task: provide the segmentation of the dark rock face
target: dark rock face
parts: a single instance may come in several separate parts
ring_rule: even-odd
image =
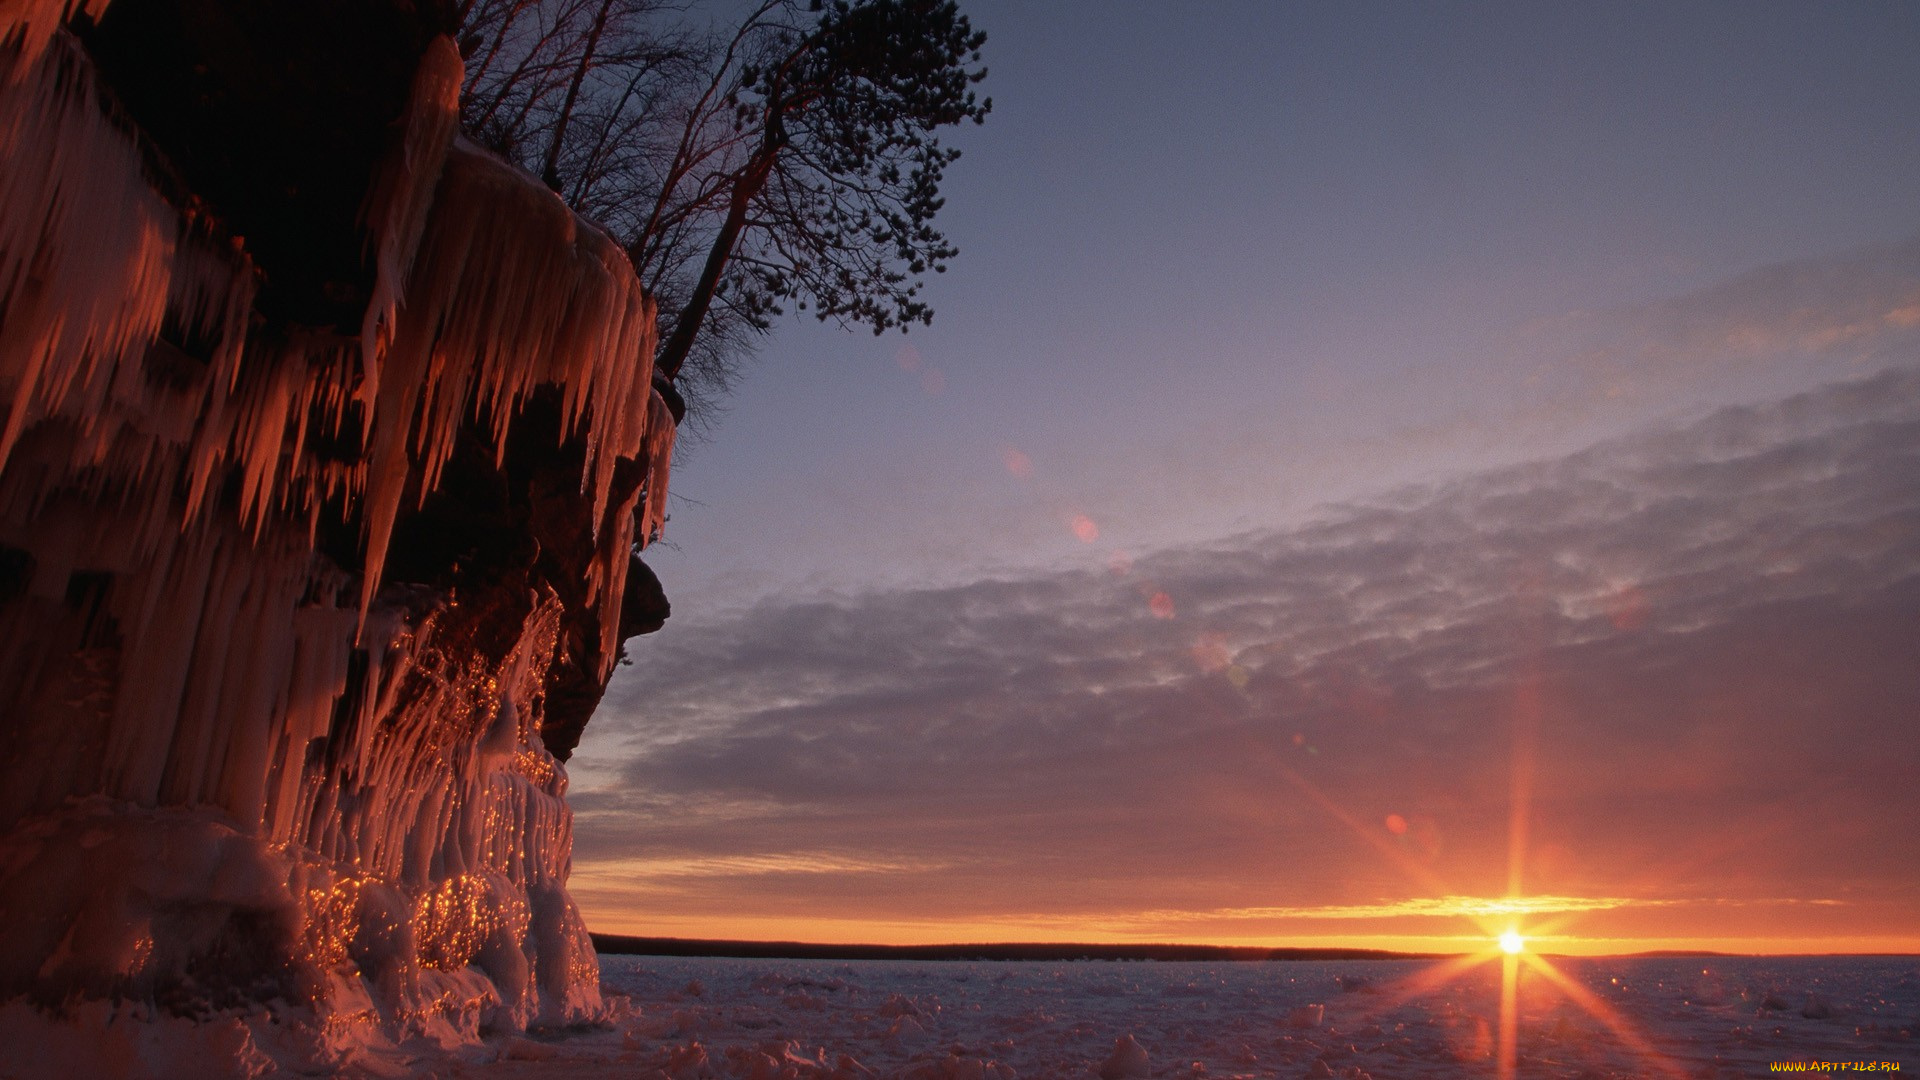
[[[464,608],[515,624],[531,610],[531,598],[545,591],[558,597],[565,612],[560,650],[545,677],[541,735],[547,750],[563,763],[569,759],[606,688],[605,670],[619,658],[602,655],[602,619],[609,617],[586,589],[595,552],[591,506],[579,489],[585,454],[582,439],[562,437],[558,392],[549,387],[535,394],[517,418],[501,463],[486,434],[471,425],[463,428],[442,480],[418,510],[397,521],[387,574],[394,580],[422,583],[459,600]],[[662,585],[637,552],[629,557],[625,589],[616,617],[620,642],[661,629],[672,611]],[[618,505],[642,484],[645,472],[636,462],[615,470],[612,504]]]
[[[652,385],[653,308],[616,247],[530,179],[455,138],[459,68],[450,3],[397,0],[117,0],[72,34],[0,13],[0,164],[0,725],[16,752],[0,765],[0,859],[19,871],[0,887],[0,993],[55,998],[141,994],[187,1011],[266,995],[299,1001],[321,1033],[364,1000],[393,1033],[588,1021],[601,1009],[591,943],[565,888],[571,839],[564,769],[628,637],[660,628],[670,607],[637,550],[657,529],[678,412],[671,387]]]
[[[450,3],[396,3],[391,0],[258,0],[114,0],[95,25],[81,24],[80,38],[127,113],[168,163],[181,192],[205,204],[227,231],[242,238],[264,278],[255,309],[272,322],[356,332],[370,296],[373,277],[357,215],[405,110],[416,69],[429,40],[457,29]]]

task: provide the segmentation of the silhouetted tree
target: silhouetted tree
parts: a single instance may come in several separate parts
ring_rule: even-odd
[[[925,273],[942,271],[955,249],[934,225],[944,168],[960,155],[937,137],[944,127],[984,120],[991,103],[974,94],[983,39],[951,0],[837,0],[804,8],[794,0],[763,0],[725,34],[691,26],[662,0],[470,0],[464,16],[468,79],[463,119],[472,136],[529,170],[622,242],[663,312],[656,371],[678,384],[698,413],[726,392],[757,339],[787,305],[879,332],[931,319],[919,294]]]

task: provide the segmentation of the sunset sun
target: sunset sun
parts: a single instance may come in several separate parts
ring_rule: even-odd
[[[1521,953],[1525,946],[1525,938],[1516,930],[1510,929],[1500,934],[1497,940],[1500,949],[1510,955],[1516,955]]]

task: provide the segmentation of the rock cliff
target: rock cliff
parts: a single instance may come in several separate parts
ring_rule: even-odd
[[[566,886],[571,838],[564,765],[628,637],[659,628],[667,601],[637,553],[661,527],[676,415],[651,373],[655,312],[619,248],[531,178],[462,140],[456,129],[461,67],[447,3],[194,0],[25,0],[0,11],[0,711],[10,750],[0,768],[0,994],[50,1005],[133,999],[185,1016],[236,1001],[277,1002],[316,1035],[309,1053],[324,1061],[332,1031],[363,1023],[396,1038],[473,1039],[482,1029],[585,1022],[600,1014],[596,959]]]

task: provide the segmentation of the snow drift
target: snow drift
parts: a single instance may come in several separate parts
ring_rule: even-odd
[[[0,13],[0,714],[11,750],[0,770],[0,995],[71,1010],[127,1004],[176,1016],[266,1001],[281,1021],[310,1030],[306,1058],[338,1057],[356,1025],[395,1039],[473,1040],[482,1029],[579,1023],[601,1015],[596,959],[566,887],[572,835],[563,760],[628,636],[665,618],[628,598],[628,576],[662,522],[675,419],[652,381],[654,310],[619,248],[535,181],[456,137],[460,59],[449,37],[431,37],[359,201],[337,225],[364,231],[366,304],[359,326],[306,325],[261,313],[262,284],[290,279],[181,181],[191,174],[131,118],[89,51],[59,25],[67,4],[24,3]],[[577,716],[558,724],[547,712],[564,698]]]

